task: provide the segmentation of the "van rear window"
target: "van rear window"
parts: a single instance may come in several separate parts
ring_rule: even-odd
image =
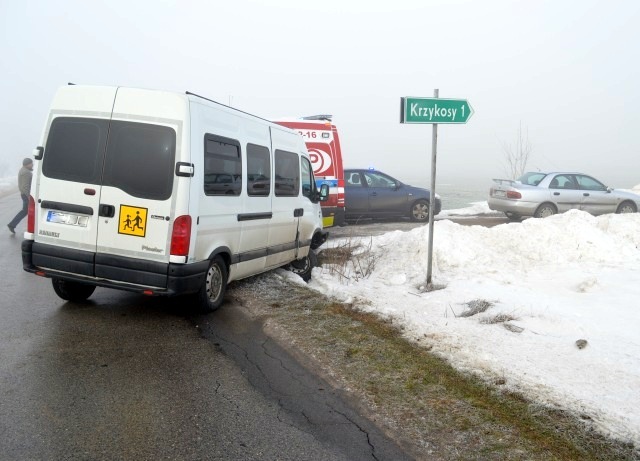
[[[168,127],[150,124],[87,118],[59,117],[52,122],[43,157],[43,174],[47,177],[55,179],[116,187],[132,196],[146,199],[165,200],[169,198],[173,187],[176,141],[176,132]]]
[[[42,171],[45,176],[50,178],[92,184],[100,184],[102,171],[103,161],[108,131],[109,121],[104,119],[77,118],[71,117],[60,117],[53,119],[45,148]]]
[[[176,142],[176,132],[171,128],[164,126],[150,124],[118,121],[111,121],[108,145],[104,171],[104,185],[116,187],[135,197],[156,200],[167,200],[171,195],[173,184]]]

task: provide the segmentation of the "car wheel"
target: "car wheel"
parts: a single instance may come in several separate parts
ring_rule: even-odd
[[[53,278],[52,281],[53,288],[55,292],[61,299],[74,302],[82,302],[89,298],[95,290],[95,286],[82,283]]]
[[[411,210],[410,217],[412,221],[419,222],[427,222],[429,218],[429,202],[425,200],[418,200],[412,204]]]
[[[514,222],[520,222],[522,218],[522,216],[518,214],[509,212],[505,212],[506,217],[511,221]]]
[[[287,268],[294,273],[298,275],[306,282],[310,281],[312,269],[317,266],[317,256],[314,251],[310,250],[308,255],[302,258],[294,261],[289,264]]]
[[[218,309],[222,304],[226,290],[228,275],[227,266],[221,256],[215,256],[211,262],[205,276],[204,282],[198,294],[199,307],[201,312],[206,313],[212,312]]]
[[[621,203],[618,207],[616,211],[616,213],[620,214],[623,213],[633,213],[637,212],[637,208],[635,204],[634,203],[629,201],[626,201]]]
[[[549,203],[542,203],[537,209],[534,214],[534,217],[539,218],[545,218],[556,214],[557,213],[557,209],[556,208],[553,204]]]

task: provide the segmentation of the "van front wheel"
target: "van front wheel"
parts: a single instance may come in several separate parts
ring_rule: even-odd
[[[220,307],[223,301],[226,290],[228,274],[226,265],[221,256],[215,256],[211,262],[205,276],[204,283],[198,295],[201,311],[206,313],[215,311]]]
[[[56,278],[52,278],[53,289],[58,296],[64,300],[75,302],[80,302],[84,301],[92,295],[95,290],[95,286],[82,283],[64,280]]]
[[[310,281],[312,269],[317,266],[317,256],[314,251],[310,249],[308,255],[300,259],[294,261],[289,264],[288,269],[298,275],[306,282]]]

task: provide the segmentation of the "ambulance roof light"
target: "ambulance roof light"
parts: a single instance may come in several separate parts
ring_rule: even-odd
[[[314,115],[310,116],[302,117],[303,120],[320,120],[332,122],[332,115],[325,114],[321,114],[319,115]]]

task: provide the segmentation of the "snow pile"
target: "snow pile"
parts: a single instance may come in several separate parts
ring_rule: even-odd
[[[327,267],[314,269],[310,287],[344,301],[359,303],[362,309],[396,319],[412,339],[431,346],[455,366],[493,380],[498,377],[506,380],[508,386],[543,402],[589,415],[600,428],[614,436],[640,443],[640,301],[640,214],[594,216],[575,210],[546,219],[530,219],[489,228],[459,225],[447,220],[434,222],[433,283],[445,288],[425,293],[428,258],[428,225],[405,232],[397,231],[364,240],[361,248],[370,248],[376,266],[369,277],[340,278]],[[472,301],[489,301],[493,305],[485,312],[470,316],[462,316]],[[336,247],[345,243],[339,240],[328,243]]]

